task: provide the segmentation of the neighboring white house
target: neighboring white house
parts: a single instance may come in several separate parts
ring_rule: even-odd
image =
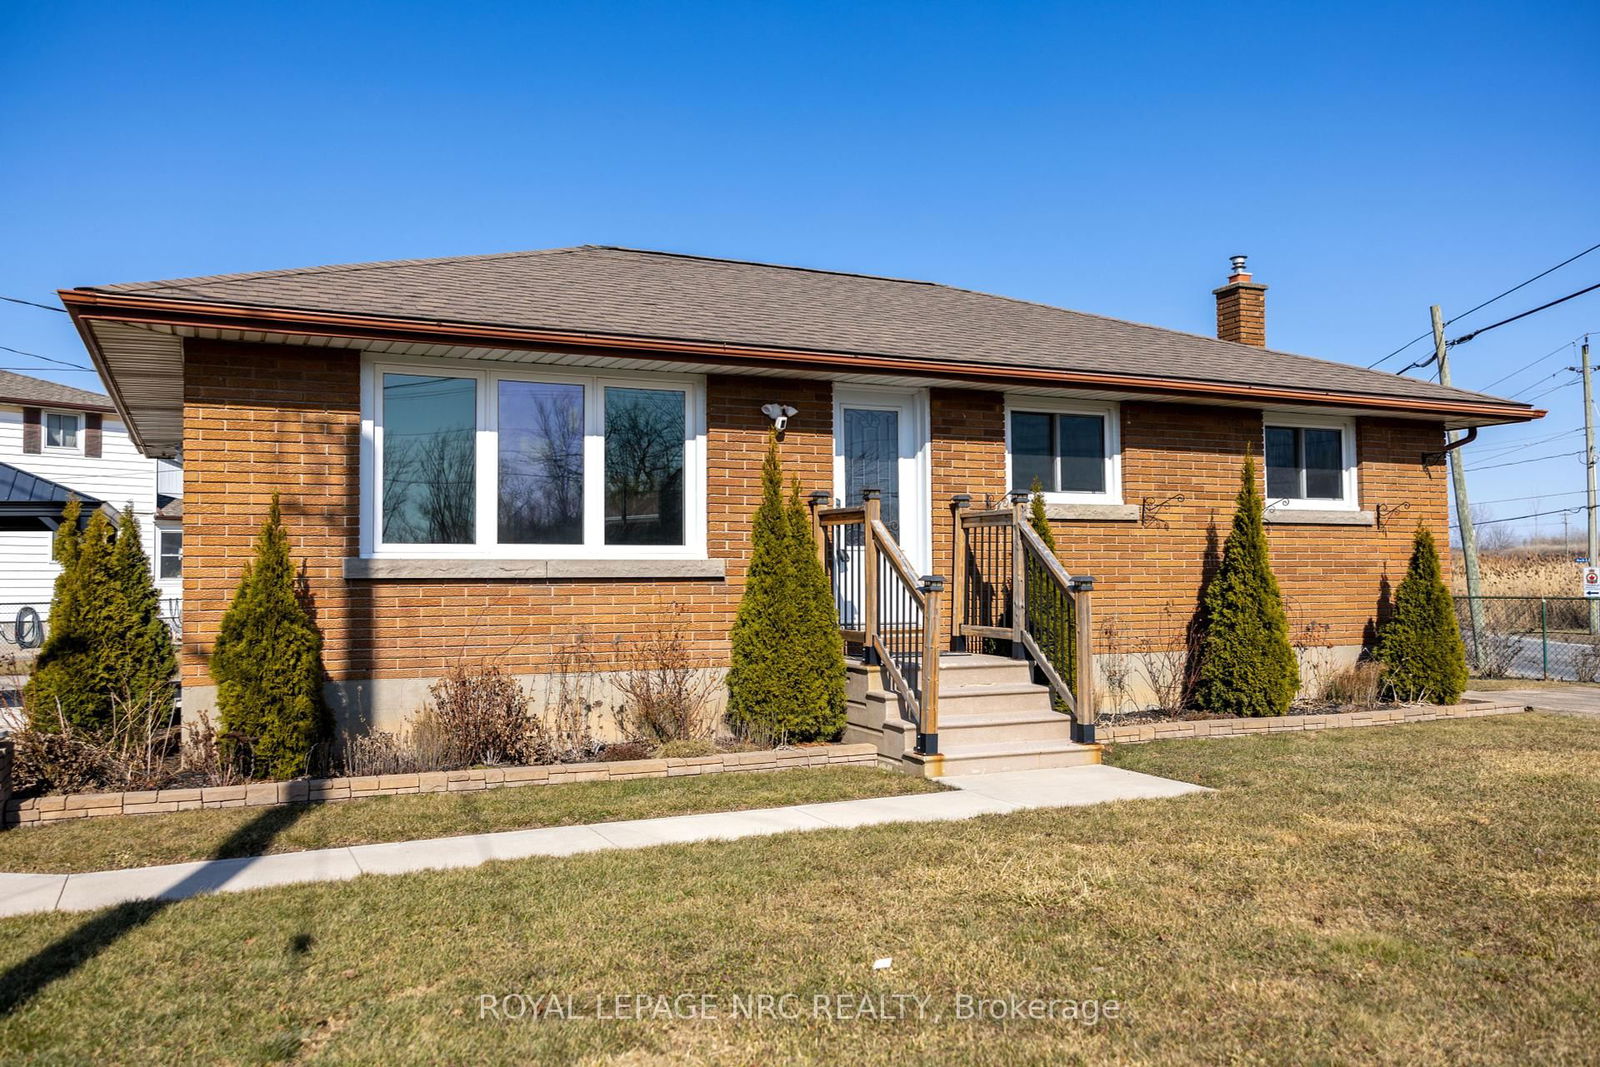
[[[130,504],[135,511],[169,619],[174,618],[181,593],[182,524],[181,519],[182,469],[173,462],[146,458],[138,452],[107,397],[101,394],[8,372],[0,372],[0,648],[14,641],[17,612],[28,605],[46,618],[58,567],[52,559],[52,538],[67,494],[118,511]]]

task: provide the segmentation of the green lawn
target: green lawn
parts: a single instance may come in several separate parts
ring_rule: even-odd
[[[1118,764],[1217,786],[1218,794],[996,816],[954,824],[886,826],[496,864],[474,869],[302,887],[0,922],[0,1051],[7,1062],[179,1061],[775,1063],[1344,1062],[1593,1062],[1600,1030],[1600,722],[1529,714],[1391,728],[1125,747],[1112,754]],[[597,996],[711,994],[724,1018],[638,1021],[480,1018],[480,996],[571,994],[577,1013],[594,1014]],[[1114,1020],[959,1021],[950,1016],[959,995],[1118,1001]],[[868,993],[924,995],[938,1020],[842,1021],[811,1014],[812,996]],[[734,994],[800,995],[800,1019],[727,1019]]]
[[[746,774],[739,773],[507,788],[474,792],[387,796],[324,804],[202,810],[160,815],[82,819],[0,833],[0,872],[65,873],[116,869],[206,859],[217,859],[510,830],[792,805],[932,791],[942,787],[928,781],[872,768],[840,767]]]

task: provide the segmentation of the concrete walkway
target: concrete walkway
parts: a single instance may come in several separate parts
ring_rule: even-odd
[[[954,788],[948,792],[462,836],[78,874],[0,874],[0,917],[47,911],[85,911],[140,900],[179,900],[210,892],[233,892],[284,884],[351,880],[363,874],[397,874],[430,869],[474,867],[489,861],[564,856],[593,851],[760,836],[789,832],[906,822],[949,821],[1034,808],[1072,807],[1117,800],[1168,797],[1206,791],[1204,787],[1101,765],[966,776],[941,780]]]
[[[1575,685],[1555,687],[1530,686],[1526,688],[1486,691],[1467,691],[1463,699],[1480,699],[1515,702],[1539,710],[1579,716],[1600,717],[1600,687]]]

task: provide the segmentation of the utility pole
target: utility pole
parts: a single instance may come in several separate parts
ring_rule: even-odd
[[[1581,349],[1581,370],[1585,431],[1585,443],[1587,523],[1587,566],[1597,566],[1597,559],[1600,555],[1600,529],[1597,525],[1597,483],[1592,390],[1592,372],[1587,339]],[[1591,600],[1589,607],[1589,634],[1600,633],[1600,601]]]
[[[1483,606],[1480,597],[1480,580],[1477,544],[1470,511],[1463,460],[1459,448],[1448,451],[1464,563],[1473,649],[1477,648],[1480,635],[1484,629]],[[1430,307],[1432,329],[1441,384],[1448,387],[1451,382],[1441,309],[1437,304]],[[1457,439],[1457,431],[1447,431],[1447,441],[1453,444]]]

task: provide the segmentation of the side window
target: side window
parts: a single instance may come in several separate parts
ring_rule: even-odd
[[[181,578],[183,534],[181,530],[173,529],[159,529],[158,534],[158,577],[163,580]]]
[[[48,412],[44,414],[45,448],[76,451],[80,448],[80,416],[74,413]]]

